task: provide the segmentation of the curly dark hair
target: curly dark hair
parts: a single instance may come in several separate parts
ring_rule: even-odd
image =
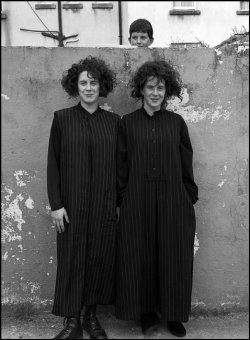
[[[100,86],[100,90],[99,97],[106,97],[112,91],[116,84],[116,75],[103,60],[95,57],[89,56],[88,58],[82,59],[77,63],[72,64],[71,68],[63,73],[63,77],[61,81],[62,86],[67,93],[68,93],[70,97],[77,97],[79,93],[78,92],[78,80],[79,76],[83,71],[87,71],[89,76],[99,81]]]
[[[182,100],[181,92],[182,90],[182,82],[178,71],[174,69],[170,62],[166,62],[165,60],[159,60],[146,62],[143,65],[139,67],[129,83],[129,87],[131,88],[131,97],[144,100],[143,99],[142,91],[149,77],[156,77],[160,81],[164,81],[165,85],[166,91],[165,97],[161,106],[163,107],[169,99],[175,96]]]

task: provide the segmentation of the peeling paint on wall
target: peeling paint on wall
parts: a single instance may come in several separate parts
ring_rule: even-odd
[[[197,233],[195,233],[194,248],[194,255],[195,255],[199,248],[199,239],[197,237]]]
[[[9,194],[5,196],[6,201],[9,201],[10,199],[10,197],[14,192],[10,189],[5,186],[3,189],[5,191]]]
[[[227,180],[228,179],[223,179],[222,182],[219,183],[218,186],[221,187],[224,185]]]
[[[239,45],[237,49],[237,53],[245,52],[245,51],[249,50],[249,46],[247,45]]]
[[[219,304],[223,307],[230,305],[228,306],[235,305],[240,305],[240,301],[239,303],[240,297],[237,295],[232,295],[226,294],[227,301],[221,303]]]
[[[169,101],[167,105],[167,109],[182,115],[185,120],[189,122],[196,123],[200,121],[205,119],[210,120],[211,124],[220,119],[228,120],[230,118],[231,112],[225,109],[220,105],[213,107],[213,102],[206,104],[212,107],[196,107],[193,105],[186,105],[189,101],[188,89],[184,88],[182,93],[183,99],[181,102],[178,98],[173,99]]]
[[[14,175],[16,179],[17,185],[17,186],[22,187],[22,186],[26,186],[26,183],[24,182],[30,182],[33,177],[34,176],[29,175],[27,171],[23,170],[18,170],[14,172]],[[20,177],[24,177],[25,178],[20,178]]]
[[[23,226],[26,222],[23,216],[24,214],[23,208],[25,207],[30,210],[34,208],[34,201],[31,196],[26,194],[27,188],[27,184],[35,177],[29,174],[26,170],[16,170],[13,174],[16,180],[17,187],[22,188],[22,193],[15,192],[14,187],[13,189],[8,187],[3,183],[2,186],[2,197],[3,197],[1,205],[3,226],[2,229],[1,239],[3,243],[17,241],[22,241],[22,233]]]
[[[17,185],[21,187],[22,186],[26,186],[26,183],[21,180],[19,176],[26,174],[25,175],[29,174],[25,171],[20,170],[16,171],[15,171],[14,175],[16,178]]]
[[[46,205],[46,212],[49,216],[50,215],[51,209],[49,205]]]
[[[22,244],[18,244],[20,245],[16,246],[20,248],[20,252],[23,252],[23,248]]]
[[[33,304],[42,305],[47,306],[45,305],[50,305],[54,302],[53,301],[52,299],[42,299],[39,297],[41,292],[41,286],[38,282],[34,282],[29,280],[25,281],[23,276],[20,279],[19,288],[17,289],[21,290],[18,293],[14,287],[9,285],[7,286],[3,280],[2,283],[2,304],[14,304],[25,303],[29,302]]]
[[[205,303],[201,301],[195,301],[197,300],[194,301],[190,304],[194,307],[201,306],[205,307],[207,305]]]
[[[4,261],[6,261],[8,257],[8,251],[6,251],[4,255],[2,257]]]
[[[7,242],[11,242],[15,240],[20,240],[21,242],[22,238],[18,231],[21,231],[22,231],[22,226],[25,222],[25,221],[22,217],[22,212],[19,206],[19,202],[23,201],[24,197],[20,194],[18,194],[15,199],[13,199],[6,209],[4,202],[1,204],[2,212],[2,219],[4,223],[3,229],[2,232],[1,239],[4,244],[7,240]],[[17,232],[16,227],[18,230]],[[14,226],[15,224],[16,228]]]
[[[34,202],[31,198],[30,195],[29,197],[25,202],[26,207],[29,209],[33,209],[34,207]]]
[[[107,104],[109,103],[105,103],[102,105],[100,105],[100,108],[107,111],[114,112],[112,109],[112,107]]]
[[[9,97],[5,94],[1,94],[1,97],[5,99],[5,100],[9,100],[11,98]]]

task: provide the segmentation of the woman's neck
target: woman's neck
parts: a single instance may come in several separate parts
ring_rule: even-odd
[[[153,109],[147,105],[146,106],[144,102],[144,108],[148,114],[148,115],[153,116],[154,114],[154,112],[158,111],[162,108],[161,107],[157,107]]]
[[[98,103],[95,103],[88,105],[85,103],[81,101],[80,103],[83,108],[91,114],[95,112],[96,111],[98,107]]]

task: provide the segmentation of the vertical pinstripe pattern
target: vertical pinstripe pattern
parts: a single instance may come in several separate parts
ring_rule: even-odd
[[[192,158],[193,152],[186,124],[180,115],[164,110],[157,111],[151,118],[143,108],[125,116],[121,120],[118,132],[117,155],[117,175],[118,203],[121,207],[118,231],[117,264],[116,311],[117,317],[123,319],[139,319],[142,312],[157,311],[161,313],[163,319],[170,321],[187,321],[190,312],[192,283],[193,250],[195,230],[195,215],[193,205],[197,200],[198,190],[193,178]]]
[[[116,150],[117,128],[120,117],[110,112],[105,111],[99,108],[93,114],[89,114],[79,103],[77,106],[55,112],[51,130],[48,153],[47,178],[48,195],[51,209],[56,210],[64,206],[69,216],[70,223],[66,225],[66,232],[57,235],[57,274],[53,310],[53,314],[61,316],[68,316],[79,312],[83,305],[88,305],[97,303],[104,304],[114,303],[114,292],[116,237],[116,165],[115,160]]]

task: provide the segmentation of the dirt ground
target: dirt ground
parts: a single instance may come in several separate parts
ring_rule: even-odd
[[[2,326],[1,335],[2,339],[52,339],[62,328],[63,318],[52,315],[50,310],[36,310],[29,307],[31,306],[23,306],[18,309],[12,310],[2,310]],[[249,339],[249,322],[248,313],[231,313],[226,315],[208,316],[191,316],[189,322],[184,324],[187,331],[186,339]],[[153,334],[149,338],[142,335],[139,322],[117,320],[114,315],[112,308],[102,307],[98,307],[98,316],[99,320],[106,331],[110,339],[175,339],[176,337],[170,334],[163,322],[159,327],[158,331]],[[89,339],[88,333],[83,332],[84,339]]]

